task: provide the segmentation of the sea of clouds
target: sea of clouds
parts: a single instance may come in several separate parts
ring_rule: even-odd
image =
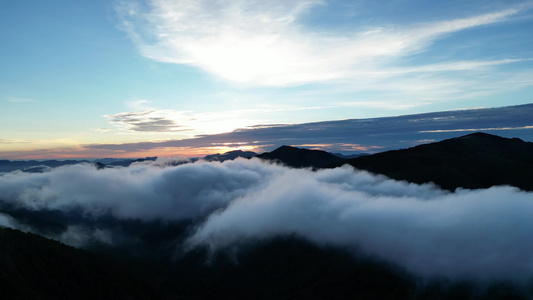
[[[497,279],[501,278],[526,279],[533,277],[533,217],[533,194],[505,186],[479,190],[458,190],[452,193],[430,184],[421,185],[398,181],[345,166],[340,168],[315,171],[289,168],[255,159],[239,159],[222,163],[200,161],[176,166],[162,161],[136,163],[128,167],[98,169],[90,163],[59,167],[43,173],[25,173],[20,171],[0,174],[0,225],[30,231],[39,231],[10,213],[14,208],[37,213],[43,211],[68,215],[75,212],[83,218],[94,221],[90,227],[80,224],[73,218],[63,232],[54,237],[74,246],[83,246],[86,238],[112,245],[117,233],[103,223],[99,225],[98,220],[103,217],[144,222],[167,222],[188,221],[195,225],[185,238],[184,247],[206,246],[215,250],[282,235],[297,235],[317,244],[352,249],[389,261],[421,276],[447,276],[453,278]],[[8,206],[12,210],[1,210]]]

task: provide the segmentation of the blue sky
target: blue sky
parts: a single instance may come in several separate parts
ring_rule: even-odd
[[[293,124],[336,120],[383,117],[447,110],[515,105],[533,103],[533,1],[427,1],[417,0],[375,1],[318,1],[310,0],[278,1],[166,1],[70,1],[4,0],[0,5],[0,157],[24,157],[25,151],[58,157],[114,155],[118,156],[158,154],[150,151],[140,152],[88,153],[98,145],[171,141],[227,132],[259,124]],[[204,148],[204,152],[219,152],[225,148],[219,144]],[[161,155],[190,155],[167,149]]]

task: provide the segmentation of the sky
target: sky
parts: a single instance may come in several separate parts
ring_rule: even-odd
[[[203,138],[265,126],[388,117],[443,111],[499,107],[533,103],[533,1],[513,0],[430,1],[416,0],[375,1],[295,0],[291,1],[197,0],[112,1],[2,0],[0,6],[0,158],[59,158],[92,157],[195,156],[236,149],[259,150],[267,145],[251,138],[229,144],[222,140],[207,145],[194,144]],[[189,140],[187,147],[142,147],[151,143],[178,143]]]

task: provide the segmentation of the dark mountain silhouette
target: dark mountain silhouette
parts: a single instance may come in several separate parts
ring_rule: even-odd
[[[222,251],[213,257],[207,249],[199,248],[165,265],[119,259],[120,252],[114,259],[61,244],[38,235],[0,227],[0,288],[3,299],[296,299],[344,299],[352,297],[363,299],[410,299],[416,292],[415,278],[389,264],[366,258],[356,258],[350,253],[335,249],[321,248],[311,243],[295,237],[281,237],[258,243],[250,243],[239,251],[238,262],[230,253]]]
[[[357,257],[348,252],[334,248],[321,247],[294,236],[283,236],[257,242],[249,242],[241,247],[237,253],[232,249],[222,250],[210,256],[208,249],[199,248],[189,253],[175,264],[175,268],[178,272],[176,281],[191,289],[192,293],[184,295],[188,300],[191,295],[196,299],[411,299],[416,293],[417,285],[414,277],[391,265],[368,257]],[[209,264],[204,263],[209,257]]]
[[[11,172],[17,170],[22,170],[26,172],[40,172],[48,170],[47,168],[53,168],[67,165],[71,165],[83,163],[90,163],[86,160],[47,160],[43,161],[39,160],[0,160],[0,172]]]
[[[156,157],[145,157],[147,158],[129,159],[116,159],[116,160],[105,163],[101,161],[96,161],[97,164],[99,162],[104,164],[107,166],[116,167],[114,166],[119,166],[126,167],[136,162],[153,161],[154,161],[158,158]]]
[[[257,155],[257,153],[250,151],[234,150],[236,151],[232,151],[221,154],[217,154],[209,155],[205,156],[203,159],[207,161],[218,161],[222,162],[228,160],[233,160],[239,157],[248,158],[252,157]]]
[[[56,241],[47,239],[35,234],[23,232],[7,228],[0,227],[0,290],[2,299],[162,299],[166,297],[165,291],[154,284],[155,280],[149,277],[149,274],[142,274],[139,270],[97,255],[62,244]]]
[[[116,166],[126,167],[136,162],[151,161],[155,161],[158,157],[148,157],[144,158],[132,159],[112,158],[98,159],[93,161],[85,160],[43,160],[45,161],[38,160],[0,160],[0,172],[10,172],[19,170],[30,173],[40,173],[48,171],[54,168],[68,165],[72,165],[84,163],[93,163],[99,169],[107,167],[118,167]]]
[[[365,153],[351,154],[347,155],[340,153],[331,153],[334,155],[339,157],[343,159],[350,159],[357,158],[357,157],[369,155],[369,153]]]
[[[487,188],[497,185],[511,185],[527,191],[533,191],[533,143],[523,141],[517,138],[506,138],[479,132],[434,143],[426,144],[406,149],[389,151],[372,155],[364,156],[333,165],[338,166],[347,163],[357,168],[385,175],[396,180],[404,180],[415,183],[423,183],[432,182],[445,189],[454,190],[459,187],[472,189],[481,188]]]
[[[198,248],[158,263],[152,260],[133,260],[128,254],[126,249],[117,249],[113,256],[96,254],[71,247],[38,235],[0,227],[0,289],[3,299],[528,299],[531,293],[510,282],[498,282],[483,290],[469,282],[441,280],[432,280],[426,283],[395,266],[377,259],[336,248],[322,247],[295,236],[284,236],[243,244],[237,252],[233,249],[221,250],[215,253],[206,248]]]
[[[188,252],[181,251],[180,245],[197,224],[196,220],[175,224],[106,218],[94,219],[85,217],[83,211],[75,212],[37,211],[6,205],[0,207],[0,212],[11,216],[41,233],[56,236],[67,229],[68,223],[92,227],[109,222],[104,228],[114,228],[122,237],[111,245],[91,244],[82,251],[36,235],[0,227],[0,295],[6,299],[299,299],[529,299],[533,294],[533,285],[524,290],[510,282],[495,283],[485,289],[467,282],[443,280],[425,281],[393,265],[355,251],[319,246],[296,236],[285,236],[262,240],[249,240],[232,249],[223,249],[215,253],[205,248],[196,248]],[[358,168],[413,182],[433,182],[447,189],[489,187],[496,184],[509,184],[532,191],[531,182],[533,167],[533,143],[480,133],[469,135],[406,149],[359,157],[346,161]],[[283,146],[272,152],[259,155],[262,159],[277,160],[293,167],[309,167],[318,168],[330,164],[340,165],[345,161],[327,152]]]
[[[133,159],[123,158],[101,158],[93,160],[94,163],[101,163],[105,165],[116,163],[122,161],[126,161],[130,160],[131,161]]]
[[[281,162],[285,165],[296,168],[309,167],[316,168],[320,168],[337,163],[343,162],[343,159],[337,156],[322,150],[312,150],[299,148],[288,146],[282,146],[271,152],[268,152],[255,156],[261,159],[265,160]]]

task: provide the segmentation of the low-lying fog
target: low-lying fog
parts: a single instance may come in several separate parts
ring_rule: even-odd
[[[86,238],[111,245],[120,238],[120,233],[97,221],[103,217],[111,217],[121,220],[160,221],[164,224],[179,221],[197,222],[184,241],[184,248],[206,245],[214,250],[243,243],[248,240],[271,238],[278,235],[296,234],[318,244],[354,249],[387,260],[421,276],[448,276],[452,278],[476,278],[481,280],[498,278],[525,279],[533,277],[533,217],[533,193],[527,193],[511,187],[495,187],[483,190],[458,190],[453,193],[442,190],[431,184],[419,185],[396,181],[348,167],[316,171],[290,168],[253,159],[239,159],[222,163],[201,161],[177,166],[167,166],[160,161],[137,163],[128,167],[97,169],[91,164],[83,164],[60,167],[44,173],[25,173],[18,171],[0,175],[0,207],[11,207],[0,214],[0,225],[36,232],[41,231],[10,213],[14,208],[37,212],[44,211],[68,215],[76,211],[78,218],[64,218],[68,223],[63,232],[52,237],[77,246],[83,246]],[[80,218],[93,221],[81,223]]]

